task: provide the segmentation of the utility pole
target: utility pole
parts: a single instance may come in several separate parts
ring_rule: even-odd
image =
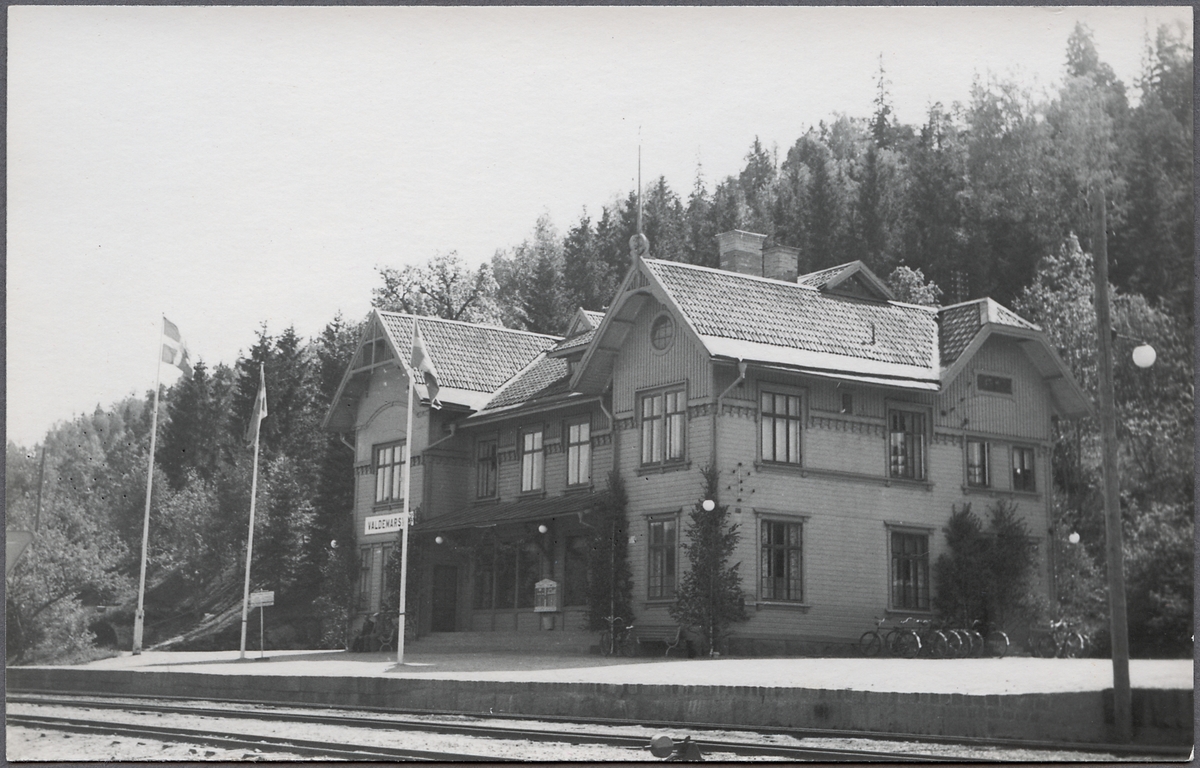
[[[1102,460],[1106,537],[1106,553],[1110,611],[1110,627],[1113,672],[1114,734],[1118,743],[1129,743],[1132,739],[1131,700],[1125,582],[1123,568],[1122,524],[1120,511],[1113,362],[1113,329],[1110,311],[1106,232],[1106,206],[1105,193],[1098,181],[1090,194],[1094,228],[1093,236],[1095,303],[1098,342],[1099,405],[1102,443]]]

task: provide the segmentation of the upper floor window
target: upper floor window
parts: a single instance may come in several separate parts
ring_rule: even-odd
[[[526,430],[522,433],[521,468],[521,492],[540,490],[543,488],[544,466],[543,430],[539,427],[535,429]]]
[[[1010,377],[981,373],[977,375],[977,386],[980,391],[1010,395],[1013,394],[1013,379]]]
[[[894,409],[889,411],[889,475],[894,478],[918,480],[926,480],[927,424],[927,415],[922,412]]]
[[[656,350],[663,351],[667,349],[672,345],[675,333],[675,325],[673,320],[669,314],[663,314],[656,318],[652,324],[650,331],[650,338],[652,347]]]
[[[852,415],[854,411],[853,394],[849,392],[841,392],[841,402],[840,413],[847,415]]]
[[[497,489],[497,443],[495,439],[477,441],[477,461],[476,466],[477,498],[487,498],[495,496]]]
[[[1027,447],[1013,447],[1012,452],[1013,480],[1013,489],[1019,491],[1036,492],[1035,468],[1035,450]]]
[[[404,488],[404,476],[406,471],[405,458],[405,445],[404,441],[376,447],[374,465],[376,477],[376,487],[375,502],[379,503],[399,500],[403,498]]]
[[[766,462],[771,462],[801,464],[801,447],[800,442],[802,422],[801,400],[800,396],[763,391],[760,396],[761,406],[761,418],[760,431],[762,459]]]
[[[929,534],[898,531],[890,531],[891,586],[891,608],[899,610],[928,610],[930,606],[929,573]]]
[[[653,599],[674,597],[676,586],[676,552],[677,522],[674,518],[649,521],[648,566],[648,598]]]
[[[568,485],[581,485],[588,484],[591,479],[591,461],[590,420],[567,424],[567,443]]]
[[[651,465],[682,461],[684,457],[684,445],[686,414],[686,402],[683,388],[674,390],[661,391],[643,395],[641,401],[641,465]]]
[[[761,586],[762,598],[766,600],[803,601],[803,576],[802,523],[765,520],[762,522],[761,545]]]
[[[968,439],[966,443],[966,453],[967,485],[973,487],[990,487],[989,462],[989,446],[987,442],[980,440]]]

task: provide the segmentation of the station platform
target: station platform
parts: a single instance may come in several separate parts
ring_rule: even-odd
[[[424,649],[407,653],[401,665],[393,653],[365,654],[329,651],[248,651],[243,661],[237,651],[128,653],[80,666],[7,668],[8,690],[32,689],[103,693],[247,699],[371,708],[447,710],[468,713],[629,719],[643,722],[793,728],[923,737],[1004,739],[1096,745],[1112,743],[1111,661],[1104,659],[1048,659],[1021,657],[986,659],[723,658],[719,659],[605,658],[600,656],[505,653],[437,653]],[[1130,662],[1135,744],[1180,747],[1194,744],[1193,663],[1189,660],[1134,660]]]

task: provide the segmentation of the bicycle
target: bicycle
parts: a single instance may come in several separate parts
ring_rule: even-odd
[[[859,649],[863,656],[870,658],[878,656],[883,649],[885,642],[883,637],[880,633],[882,626],[887,619],[875,618],[876,628],[863,633],[859,639]]]
[[[986,631],[986,626],[982,620],[975,620],[972,625],[974,633],[982,639],[981,654],[985,654],[990,657],[1000,658],[1006,655],[1010,648],[1010,642],[1007,634],[1000,630],[994,629],[985,632],[974,628],[981,627]]]
[[[608,616],[603,618],[611,627],[601,632],[599,643],[600,651],[603,656],[619,656],[631,657],[635,654],[635,650],[632,630],[635,625],[631,624],[626,626],[622,617],[616,616]]]
[[[1073,625],[1064,619],[1053,620],[1047,627],[1031,628],[1027,643],[1032,654],[1045,658],[1077,658],[1082,657],[1086,643],[1082,634],[1073,629]]]

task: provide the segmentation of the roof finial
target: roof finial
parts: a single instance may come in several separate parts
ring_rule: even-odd
[[[641,169],[641,159],[640,126],[639,127],[638,166],[637,185],[637,233],[630,238],[630,255],[632,263],[637,264],[639,260],[648,256],[649,248],[649,242],[643,232],[643,215]]]

